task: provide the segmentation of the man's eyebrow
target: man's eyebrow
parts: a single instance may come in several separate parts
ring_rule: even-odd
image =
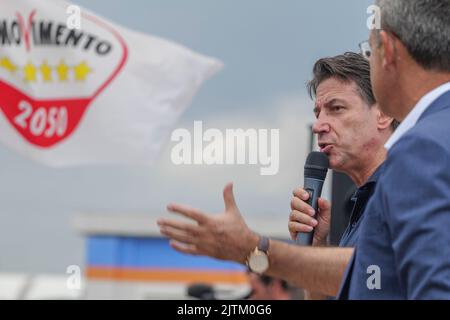
[[[324,102],[323,103],[315,102],[315,106],[313,110],[314,113],[317,113],[322,107],[326,107],[325,108],[336,103],[341,104],[347,104],[347,103],[344,99],[338,98],[334,98]]]
[[[337,98],[335,98],[325,102],[324,105],[325,106],[327,106],[335,104],[335,103],[340,104],[346,104],[347,102],[343,99]]]

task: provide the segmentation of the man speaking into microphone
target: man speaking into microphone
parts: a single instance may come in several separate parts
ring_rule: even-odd
[[[335,296],[338,291],[345,269],[353,253],[353,246],[358,236],[358,224],[365,205],[378,178],[378,169],[386,157],[386,152],[383,146],[393,132],[395,125],[393,118],[386,116],[379,110],[371,89],[369,62],[354,52],[334,57],[321,59],[314,65],[313,78],[308,85],[311,96],[315,98],[315,114],[317,119],[312,129],[318,136],[319,146],[328,157],[330,168],[348,174],[357,185],[362,196],[357,199],[352,214],[352,226],[346,232],[339,248],[325,247],[325,241],[329,228],[330,204],[323,199],[318,200],[319,209],[316,218],[311,218],[316,215],[306,203],[309,195],[302,189],[296,189],[291,204],[291,236],[296,237],[296,231],[311,232],[316,227],[312,247],[294,245],[268,239],[253,232],[246,224],[235,202],[231,183],[224,188],[225,213],[217,215],[207,214],[197,209],[177,204],[168,205],[168,210],[192,219],[196,223],[190,223],[164,218],[158,221],[161,233],[170,238],[172,247],[181,252],[196,255],[205,255],[220,259],[233,261],[248,265],[251,270],[283,279],[318,295]]]

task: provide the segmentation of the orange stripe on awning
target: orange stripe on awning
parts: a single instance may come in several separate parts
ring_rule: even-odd
[[[196,282],[209,283],[221,283],[244,284],[248,283],[248,281],[244,271],[222,271],[200,270],[188,270],[190,271],[175,269],[148,269],[126,268],[92,267],[88,267],[86,271],[86,275],[88,279],[103,280],[126,281],[149,281],[186,283]]]

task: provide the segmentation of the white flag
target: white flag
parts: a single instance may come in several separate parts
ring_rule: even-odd
[[[0,142],[24,155],[52,166],[115,163],[149,164],[155,159],[179,116],[190,103],[195,94],[205,80],[221,69],[222,65],[218,60],[203,56],[170,41],[132,31],[99,17],[84,9],[79,12],[76,7],[63,0],[0,0]]]

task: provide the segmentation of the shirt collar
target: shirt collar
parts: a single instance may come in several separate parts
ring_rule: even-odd
[[[370,183],[377,182],[378,179],[381,174],[381,169],[383,165],[383,162],[382,164],[377,167],[377,168],[369,178],[366,184]]]
[[[381,165],[377,167],[377,168],[368,179],[365,184],[364,184],[360,187],[356,189],[354,194],[352,198],[354,198],[358,191],[360,192],[368,190],[371,190],[372,187],[375,186],[375,185],[381,174],[383,163]]]
[[[350,220],[350,225],[358,221],[362,214],[363,214],[363,210],[369,199],[372,193],[381,174],[383,164],[381,164],[372,174],[364,185],[356,189],[351,198],[351,200],[354,204],[351,215]]]
[[[431,104],[444,93],[450,90],[450,82],[448,82],[434,89],[422,97],[415,106],[408,114],[388,140],[384,146],[388,150],[410,129],[415,125],[420,117]]]

